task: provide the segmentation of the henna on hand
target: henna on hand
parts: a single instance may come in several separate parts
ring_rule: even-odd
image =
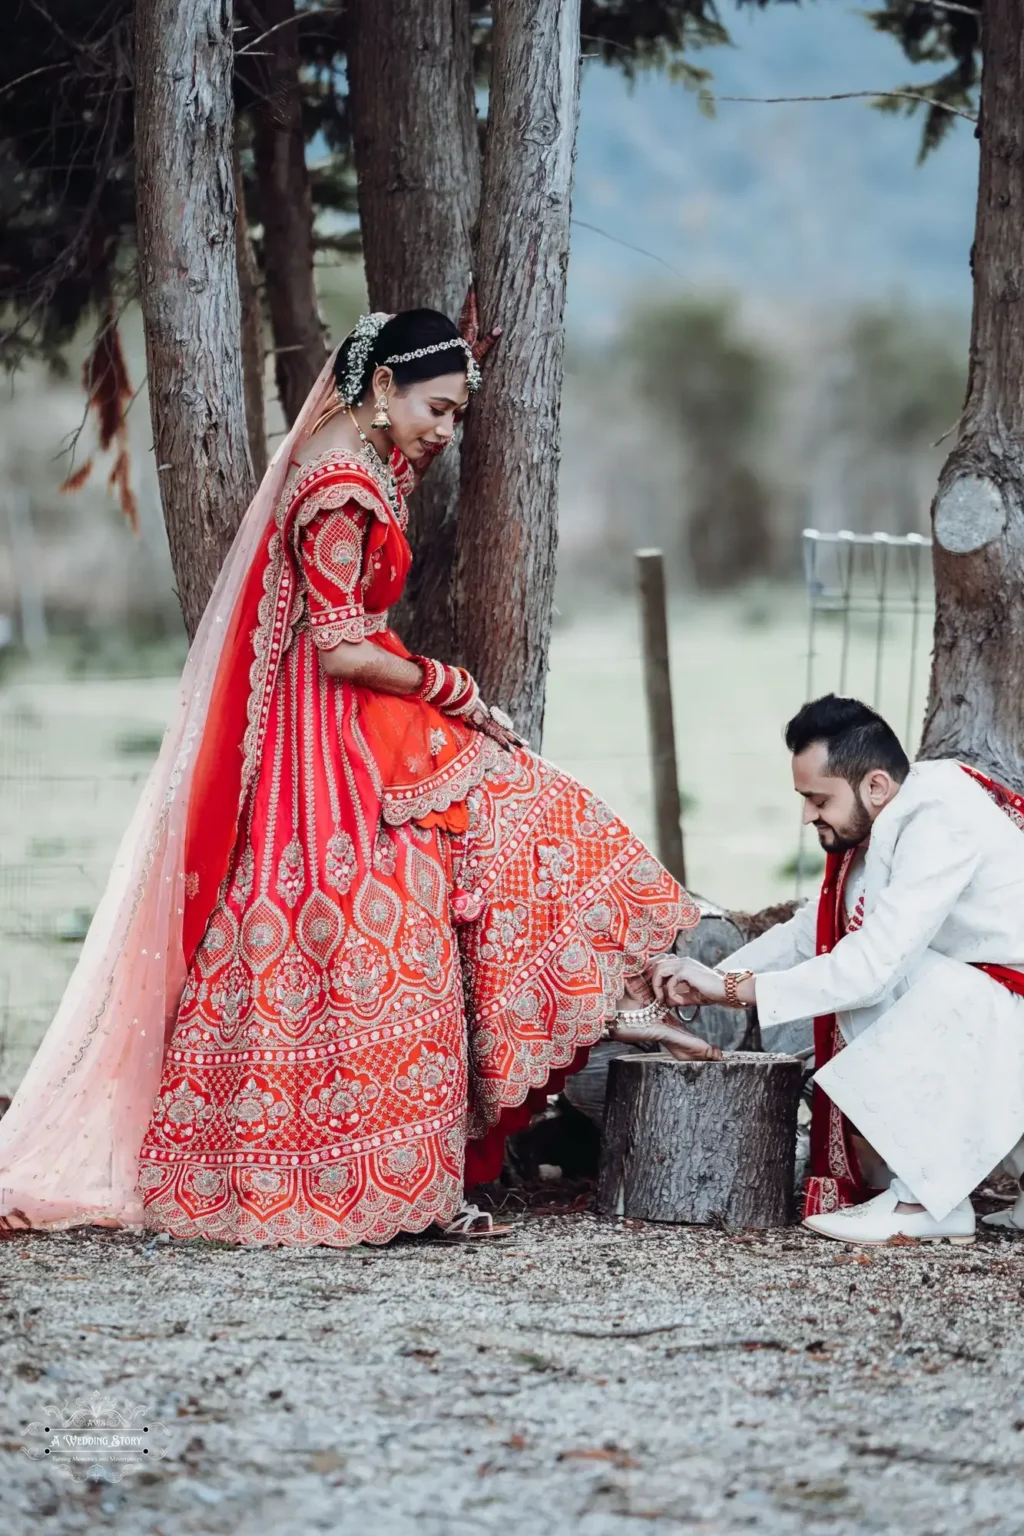
[[[468,344],[477,363],[481,364],[498,341],[503,333],[501,326],[496,326],[484,335],[480,334],[478,303],[475,288],[471,281],[460,316],[458,327],[459,333]]]
[[[515,732],[509,720],[499,711],[493,710],[481,702],[477,710],[466,717],[466,722],[495,741],[506,750],[510,751],[525,744]]]

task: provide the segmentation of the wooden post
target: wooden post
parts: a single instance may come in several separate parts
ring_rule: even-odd
[[[645,684],[655,816],[656,850],[661,863],[683,886],[686,882],[671,685],[663,553],[656,548],[636,551],[635,558],[641,613]]]
[[[21,640],[26,650],[33,654],[41,652],[47,644],[47,628],[39,561],[28,493],[21,488],[15,487],[8,492],[7,510],[13,568],[19,603]]]
[[[655,1221],[764,1228],[786,1224],[792,1218],[795,1170],[796,1121],[803,1069],[797,1057],[738,1052],[716,1062],[679,1062],[664,1054],[624,1056],[611,1062],[597,1199],[599,1209],[608,1214]]]

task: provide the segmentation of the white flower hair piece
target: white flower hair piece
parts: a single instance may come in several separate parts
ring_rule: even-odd
[[[471,393],[477,393],[482,383],[480,368],[470,345],[464,338],[458,337],[389,357],[384,360],[383,367],[414,361],[426,356],[431,355],[460,346],[465,352],[467,361],[467,386]]]
[[[344,403],[351,406],[357,404],[362,397],[364,376],[374,343],[382,328],[393,316],[381,311],[360,316],[350,336],[344,377],[336,386],[338,397]]]

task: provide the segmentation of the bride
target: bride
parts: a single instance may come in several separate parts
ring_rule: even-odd
[[[597,797],[526,748],[464,669],[409,653],[386,621],[411,565],[405,530],[412,468],[449,444],[480,376],[475,351],[445,316],[426,310],[363,317],[325,370],[269,469],[236,537],[187,660],[179,703],[60,1008],[0,1128],[0,1209],[9,1225],[140,1224],[172,1234],[266,1245],[379,1243],[435,1224],[473,1236],[489,1231],[463,1191],[499,1173],[505,1135],[526,1123],[608,1028],[621,1039],[661,1041],[680,1057],[718,1055],[651,1004],[643,972],[699,914],[690,899]]]

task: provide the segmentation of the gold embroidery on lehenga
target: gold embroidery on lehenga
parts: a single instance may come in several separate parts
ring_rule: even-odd
[[[188,978],[141,1157],[140,1181],[148,1224],[171,1232],[259,1244],[376,1242],[450,1218],[461,1199],[466,1135],[480,1136],[597,1038],[627,976],[697,917],[697,910],[601,802],[526,750],[510,754],[478,735],[426,784],[385,789],[373,748],[373,711],[362,711],[358,691],[325,676],[296,601],[296,583],[279,548],[268,572],[253,665],[254,696],[246,750],[252,753],[234,865]],[[458,837],[416,819],[466,802],[469,830]],[[436,728],[430,751],[448,751],[447,729]],[[303,476],[314,483],[319,470],[307,466],[291,483],[290,500]]]

